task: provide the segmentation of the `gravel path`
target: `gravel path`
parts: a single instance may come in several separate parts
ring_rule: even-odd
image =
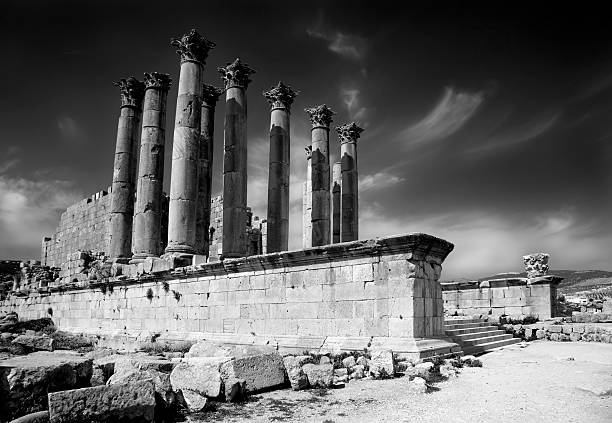
[[[344,389],[326,391],[314,390],[296,392],[289,390],[275,391],[258,395],[243,405],[223,404],[215,411],[188,418],[193,422],[316,422],[320,423],[361,422],[502,422],[538,423],[551,422],[612,422],[612,344],[581,343],[533,342],[525,348],[514,346],[482,356],[483,368],[464,368],[458,378],[437,384],[426,394],[414,392],[407,378],[380,381],[366,380],[350,382]]]

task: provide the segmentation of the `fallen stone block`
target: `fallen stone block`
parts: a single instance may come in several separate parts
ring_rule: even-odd
[[[245,393],[251,393],[274,387],[281,385],[285,382],[285,368],[282,357],[277,353],[270,353],[236,358],[222,364],[221,369],[222,380],[226,381],[232,379],[245,380]]]
[[[194,391],[187,389],[181,390],[182,401],[188,412],[192,413],[196,413],[202,411],[205,407],[208,400],[206,396]]]
[[[47,410],[41,411],[22,416],[18,418],[11,421],[10,423],[49,423],[49,414]]]
[[[350,376],[351,379],[360,379],[364,377],[365,375],[365,370],[363,365],[354,365],[352,369]]]
[[[391,350],[385,349],[381,349],[377,350],[371,350],[371,357],[369,363],[369,371],[371,375],[375,378],[384,378],[393,377],[395,372],[395,368],[393,354]]]
[[[420,393],[426,393],[427,389],[426,380],[420,377],[415,377],[410,383],[410,389]]]
[[[30,350],[37,351],[54,351],[54,339],[46,335],[21,335],[12,340],[12,344],[18,344],[23,346]]]
[[[277,353],[276,349],[267,346],[247,345],[225,345],[213,341],[203,340],[194,344],[184,356],[185,358],[192,357],[246,357],[261,354],[266,354]]]
[[[215,398],[220,395],[222,383],[220,369],[222,364],[232,359],[225,357],[191,357],[180,363],[175,367],[170,375],[170,381],[174,391],[183,391],[183,395],[187,401],[184,390],[188,390],[201,396]]]
[[[47,409],[47,393],[57,391],[84,387],[89,385],[92,372],[92,360],[77,355],[58,351],[53,352],[36,352],[25,356],[15,357],[0,362],[0,415],[7,420],[18,416]]]
[[[176,398],[170,380],[170,375],[153,369],[146,370],[122,370],[113,374],[108,380],[106,384],[110,386],[113,385],[139,382],[145,380],[152,380],[154,385],[156,401],[159,407],[166,409],[172,408],[176,402]]]
[[[154,385],[150,379],[138,382],[123,384],[101,386],[49,393],[49,414],[51,423],[67,423],[87,421],[101,422],[128,421],[140,422],[147,421],[153,421],[155,404]]]
[[[319,387],[326,388],[331,387],[333,383],[334,373],[333,365],[328,363],[315,365],[317,364],[308,363],[303,366],[302,369],[307,376],[310,386],[315,387]]]
[[[116,356],[105,359],[107,360],[100,360],[99,362],[109,361],[114,360],[114,372],[134,370],[154,370],[167,373],[171,373],[176,363],[170,360],[144,355],[118,355]]]
[[[348,369],[350,369],[354,366],[356,365],[356,361],[354,357],[352,356],[351,356],[344,358],[342,361],[343,366]]]
[[[307,376],[302,369],[302,365],[312,362],[312,356],[285,356],[283,360],[290,384],[293,390],[299,390],[308,388],[309,385]]]

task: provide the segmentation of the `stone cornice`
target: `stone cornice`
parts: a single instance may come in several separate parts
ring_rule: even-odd
[[[228,89],[232,87],[241,87],[246,89],[251,81],[250,75],[255,73],[255,70],[245,63],[241,62],[238,57],[234,62],[228,64],[224,67],[218,67],[218,70],[221,75],[225,85],[225,89]]]
[[[140,109],[142,106],[142,102],[144,95],[145,86],[143,82],[139,81],[135,77],[130,77],[126,79],[122,79],[118,81],[114,82],[114,85],[119,87],[121,95],[121,107],[132,107]]]
[[[169,74],[160,73],[156,72],[152,72],[150,73],[144,73],[144,79],[145,89],[149,89],[151,88],[155,89],[159,89],[163,91],[167,91],[171,85],[171,79]]]
[[[171,39],[170,45],[177,47],[177,52],[181,58],[181,63],[191,61],[197,62],[205,65],[210,50],[215,47],[215,43],[208,40],[199,34],[197,30],[193,29],[188,33],[179,38],[175,38]]]
[[[348,143],[356,143],[358,138],[359,138],[364,129],[358,126],[355,122],[351,122],[341,126],[337,126],[336,130],[339,136],[341,144]]]
[[[222,88],[217,87],[207,84],[203,84],[203,91],[202,98],[204,106],[212,107],[216,107],[215,106],[220,96],[224,91]]]
[[[289,112],[295,97],[300,93],[297,91],[279,81],[276,87],[274,87],[267,91],[263,91],[263,95],[268,101],[271,105],[271,110],[278,109],[285,109]]]
[[[313,128],[319,127],[323,127],[328,128],[333,120],[332,118],[335,113],[332,109],[327,106],[326,104],[310,108],[306,108],[305,111],[308,114]]]
[[[555,286],[559,284],[564,278],[552,275],[542,276],[543,277],[529,278],[520,277],[514,278],[504,278],[479,281],[444,282],[441,282],[442,291],[457,291],[473,289],[494,288],[504,288],[514,286],[541,285],[548,284]]]

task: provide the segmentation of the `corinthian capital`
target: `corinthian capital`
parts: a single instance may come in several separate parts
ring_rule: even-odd
[[[219,98],[219,96],[223,93],[223,89],[218,87],[213,86],[208,84],[203,84],[203,94],[202,98],[203,100],[203,104],[210,107],[214,107]]]
[[[318,127],[325,127],[329,128],[329,126],[333,120],[332,117],[336,113],[325,104],[311,108],[306,108],[305,111],[309,116],[313,128]]]
[[[130,77],[126,79],[122,79],[113,83],[120,88],[121,98],[121,107],[132,107],[141,108],[144,95],[144,83],[139,81],[135,77]]]
[[[233,63],[228,64],[224,67],[218,67],[218,70],[222,76],[226,89],[233,87],[242,87],[246,89],[251,81],[250,75],[256,72],[245,63],[241,62],[238,57]]]
[[[549,270],[548,260],[549,262],[550,255],[545,253],[536,253],[532,254],[523,256],[523,261],[525,266],[525,270],[528,278],[533,278],[547,275]]]
[[[177,52],[181,58],[181,62],[190,61],[200,62],[204,66],[210,50],[215,47],[215,43],[208,40],[203,37],[193,28],[189,33],[185,34],[180,38],[175,38],[171,39],[171,45],[177,47]]]
[[[352,143],[356,143],[357,139],[359,138],[361,133],[364,129],[356,125],[353,121],[352,123],[348,123],[344,125],[337,127],[336,130],[340,138],[341,144],[349,142]]]
[[[266,98],[271,105],[272,109],[278,108],[285,109],[289,112],[294,99],[299,92],[286,85],[279,81],[276,87],[272,88],[268,91],[263,92],[264,97]]]
[[[144,73],[144,82],[146,89],[152,88],[159,89],[164,91],[169,89],[171,85],[171,77],[167,74],[153,72],[151,73]]]

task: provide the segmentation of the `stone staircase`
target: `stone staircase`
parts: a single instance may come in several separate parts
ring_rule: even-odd
[[[446,335],[454,342],[460,345],[465,355],[474,354],[478,354],[494,350],[498,348],[522,342],[519,338],[513,338],[512,334],[507,334],[503,331],[485,321],[484,319],[468,318],[447,318],[444,325]]]

